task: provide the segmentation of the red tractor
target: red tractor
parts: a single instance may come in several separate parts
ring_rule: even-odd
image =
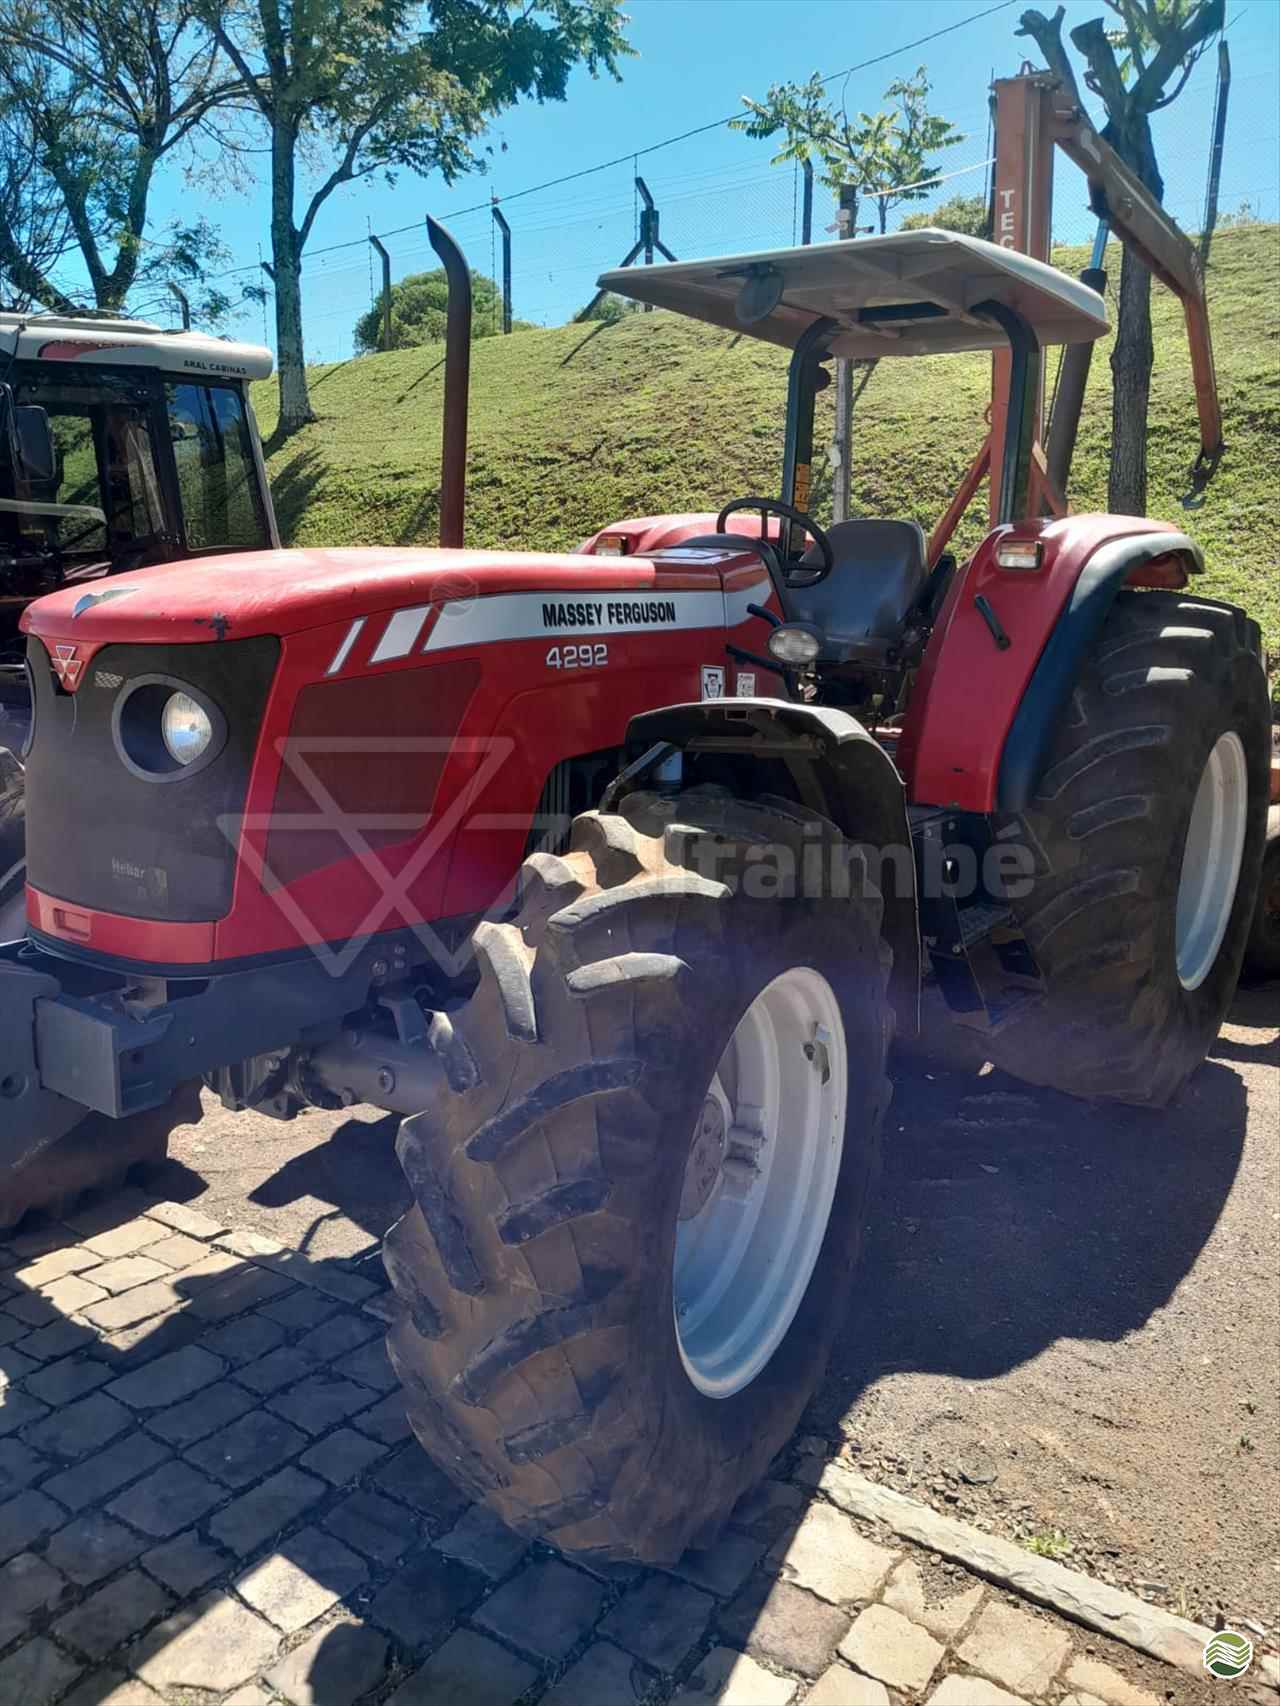
[[[922,960],[1001,1065],[1078,1094],[1161,1104],[1204,1057],[1234,989],[1258,888],[1269,780],[1268,700],[1257,626],[1241,611],[1193,592],[1201,552],[1177,528],[1131,516],[1038,514],[1036,408],[1042,345],[1096,339],[1107,320],[1096,292],[1013,250],[939,230],[607,275],[603,285],[791,349],[780,496],[735,496],[719,514],[632,519],[564,555],[460,549],[466,269],[435,227],[454,285],[442,549],[259,552],[154,568],[40,600],[24,616],[36,708],[28,766],[28,935],[0,951],[0,1198],[11,1218],[87,1163],[60,1164],[87,1109],[131,1126],[201,1075],[228,1106],[277,1116],[365,1101],[405,1115],[397,1147],[415,1204],[386,1236],[385,1261],[400,1307],[388,1340],[416,1434],[451,1476],[516,1529],[580,1554],[664,1562],[709,1539],[790,1434],[826,1365],[870,1210],[893,1031],[916,1029]],[[903,519],[857,519],[825,529],[806,511],[815,401],[831,357],[995,350],[1006,354],[993,530],[963,566]]]

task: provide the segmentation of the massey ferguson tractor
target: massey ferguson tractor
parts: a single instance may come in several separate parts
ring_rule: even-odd
[[[433,225],[451,284],[441,549],[257,551],[166,565],[42,598],[23,615],[33,689],[26,938],[0,949],[0,1192],[13,1213],[112,1166],[109,1138],[76,1144],[87,1110],[118,1122],[124,1155],[135,1120],[199,1077],[231,1108],[280,1117],[367,1102],[404,1116],[397,1145],[413,1204],[385,1238],[385,1263],[399,1306],[388,1340],[416,1435],[458,1484],[517,1530],[584,1557],[669,1562],[712,1537],[789,1436],[824,1371],[870,1212],[894,1031],[915,1031],[923,965],[1001,1066],[1081,1096],[1163,1104],[1203,1059],[1233,992],[1258,886],[1268,791],[1269,710],[1258,628],[1242,611],[1196,593],[1201,552],[1177,527],[1136,517],[1069,514],[1038,445],[1041,350],[1094,341],[1108,325],[1098,293],[1016,249],[937,230],[607,274],[601,286],[791,350],[778,495],[727,493],[720,514],[653,517],[610,525],[573,554],[467,549],[461,544],[468,284],[460,254]],[[825,529],[807,510],[815,399],[832,357],[998,354],[988,465],[994,525],[965,563],[944,550],[960,496],[929,541],[912,520],[861,517]]]
[[[279,544],[247,384],[270,373],[271,357],[265,349],[121,318],[0,312],[0,941],[20,934],[26,917],[22,754],[30,727],[31,701],[18,618],[29,601],[65,584],[89,596],[98,580],[156,563]]]

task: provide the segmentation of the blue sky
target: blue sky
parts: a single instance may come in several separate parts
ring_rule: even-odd
[[[632,160],[527,197],[519,191],[633,152],[662,210],[662,234],[680,258],[790,243],[795,229],[795,173],[768,163],[774,149],[723,128],[645,155],[654,143],[739,110],[742,94],[762,94],[771,82],[836,71],[886,53],[892,56],[849,77],[844,93],[849,108],[877,109],[888,82],[924,63],[934,84],[933,106],[967,132],[967,140],[939,157],[941,169],[959,174],[945,193],[981,190],[987,143],[986,92],[992,74],[1013,74],[1035,45],[1014,35],[1023,0],[915,49],[905,45],[988,9],[988,0],[628,0],[629,36],[639,55],[624,62],[622,83],[575,75],[565,104],[519,106],[493,126],[491,170],[452,185],[403,176],[394,187],[372,181],[343,188],[331,198],[317,222],[304,268],[307,345],[311,359],[333,360],[350,354],[352,322],[370,301],[371,267],[365,232],[415,227],[390,241],[394,277],[434,264],[418,222],[428,209],[450,223],[476,269],[488,272],[495,248],[488,211],[459,213],[498,194],[515,232],[515,313],[541,323],[560,323],[590,296],[596,273],[619,260],[634,238],[635,200]],[[1221,206],[1230,210],[1247,200],[1266,219],[1280,218],[1280,148],[1276,107],[1280,88],[1280,3],[1276,0],[1228,0],[1233,77]],[[1169,205],[1184,224],[1196,225],[1203,199],[1217,57],[1204,57],[1177,103],[1154,121]],[[268,257],[266,188],[248,194],[201,196],[238,264],[257,265],[259,241]],[[1055,232],[1083,241],[1093,233],[1079,175],[1063,161],[1055,201]],[[192,190],[175,175],[162,181],[154,202],[156,223],[190,211]],[[1101,0],[1067,0],[1065,29],[1104,12]],[[262,339],[265,316],[255,307],[236,320],[234,331]],[[820,195],[815,222],[818,236],[831,213]],[[321,253],[355,238],[351,249]]]

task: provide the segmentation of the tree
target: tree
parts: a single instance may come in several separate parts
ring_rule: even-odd
[[[573,316],[570,323],[589,321],[598,321],[608,325],[617,324],[630,315],[641,312],[642,304],[631,299],[622,297],[612,292],[604,292],[589,310],[583,310]]]
[[[411,0],[309,0],[305,8],[286,0],[199,0],[216,38],[234,64],[269,136],[271,183],[271,235],[280,391],[280,427],[286,434],[312,419],[305,369],[301,293],[301,261],[320,209],[339,186],[378,174],[392,183],[401,168],[423,175],[438,171],[447,183],[483,164],[474,147],[488,120],[527,94],[540,101],[564,99],[570,69],[582,62],[593,75],[603,68],[615,76],[626,47],[617,0],[427,0],[425,12]],[[314,171],[315,187],[299,204],[299,162]]]
[[[891,106],[873,115],[861,112],[854,118],[827,97],[825,81],[815,72],[807,83],[772,85],[763,103],[743,97],[751,116],[733,120],[730,127],[760,139],[785,133],[787,140],[773,162],[817,160],[824,183],[839,193],[856,232],[860,202],[867,197],[875,202],[878,231],[885,233],[892,208],[925,197],[929,180],[937,175],[929,157],[963,139],[949,121],[928,112],[930,85],[924,66],[913,77],[893,82],[884,94]]]
[[[900,223],[900,230],[935,228],[952,231],[981,238],[988,238],[990,234],[990,213],[986,198],[980,194],[968,196],[960,195],[948,199],[932,210],[909,214]]]
[[[448,291],[445,270],[441,268],[407,276],[391,287],[391,349],[402,349],[444,340],[446,326]],[[472,276],[472,338],[484,338],[501,332],[502,296],[493,278],[474,272]],[[357,353],[371,353],[388,347],[384,342],[382,296],[355,322],[354,342]],[[531,329],[531,323],[514,320],[513,330]]]
[[[1108,29],[1103,19],[1090,20],[1071,31],[1071,40],[1085,62],[1085,86],[1101,100],[1108,118],[1101,134],[1159,201],[1164,192],[1150,127],[1151,114],[1169,105],[1183,89],[1194,66],[1224,22],[1224,0],[1104,0],[1120,27]],[[1151,374],[1154,358],[1150,306],[1151,277],[1147,267],[1125,246],[1122,259],[1116,334],[1111,357],[1113,380],[1112,445],[1109,473],[1108,508],[1117,513],[1145,513],[1147,496],[1146,436]],[[1065,9],[1060,4],[1051,18],[1033,9],[1022,13],[1018,33],[1034,38],[1050,69],[1083,107],[1071,61],[1060,36]]]
[[[77,251],[98,308],[120,309],[134,286],[171,277],[197,280],[216,251],[216,236],[206,221],[175,222],[160,240],[146,238],[150,190],[161,163],[206,134],[215,114],[234,99],[239,80],[228,74],[220,52],[185,0],[0,0],[0,131],[6,144],[16,139],[18,151],[0,170],[0,270],[26,299],[66,313],[77,305],[52,274],[57,263]]]

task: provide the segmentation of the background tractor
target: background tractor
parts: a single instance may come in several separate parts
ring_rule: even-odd
[[[277,545],[278,537],[247,385],[272,371],[267,350],[131,319],[100,316],[73,317],[0,311],[0,941],[20,934],[25,914],[25,820],[22,757],[29,730],[31,701],[18,618],[31,600],[68,583],[93,596],[99,580],[160,562]]]
[[[1096,339],[1107,320],[1095,291],[1012,249],[935,231],[604,275],[601,284],[791,348],[780,495],[734,497],[719,514],[618,522],[567,556],[462,548],[468,302],[462,256],[433,225],[452,282],[441,550],[246,552],[123,574],[96,600],[64,587],[24,613],[33,688],[27,937],[0,949],[0,1192],[8,1217],[111,1165],[110,1141],[82,1142],[86,1109],[130,1129],[200,1074],[228,1107],[281,1117],[363,1101],[405,1115],[397,1145],[414,1204],[386,1237],[385,1262],[400,1305],[388,1339],[415,1432],[451,1476],[515,1528],[586,1556],[667,1561],[710,1538],[787,1438],[822,1373],[854,1271],[875,1179],[892,1034],[916,1029],[923,948],[951,1007],[985,1032],[988,1053],[1036,1082],[1158,1105],[1177,1090],[1216,1034],[1238,974],[1260,874],[1269,769],[1268,700],[1257,627],[1238,609],[1194,596],[1199,550],[1179,530],[1143,518],[1058,514],[1037,439],[1041,347]],[[805,510],[815,397],[831,357],[997,351],[992,532],[963,567],[911,522],[864,518],[824,530]]]

